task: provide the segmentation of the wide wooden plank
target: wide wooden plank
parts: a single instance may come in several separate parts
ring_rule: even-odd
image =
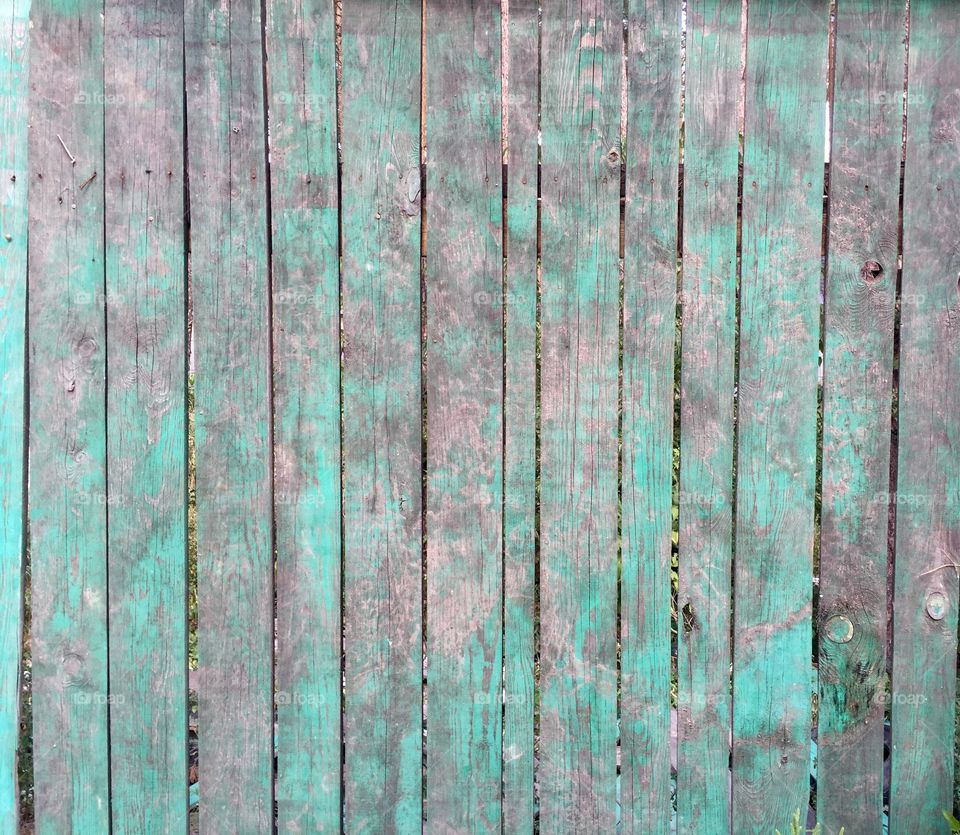
[[[420,109],[421,3],[408,0],[378,3],[348,0],[343,7],[343,164],[342,185],[343,251],[344,572],[345,728],[344,829],[349,832],[420,832],[422,812],[422,489],[420,236],[421,232]]]
[[[427,493],[426,497],[427,591],[426,827],[433,832],[496,830],[501,823],[502,688],[502,404],[503,400],[501,66],[500,3],[493,0],[427,0],[425,11],[426,136],[426,297]]]
[[[504,639],[503,830],[509,832],[533,832],[534,819],[534,635],[536,480],[536,435],[538,227],[539,32],[537,0],[513,0],[509,4],[506,33],[504,104],[507,176],[504,312],[505,331],[504,432]]]
[[[31,13],[29,251],[30,482],[29,513],[32,593],[33,755],[37,832],[99,832],[107,830],[109,815],[106,514],[107,510],[103,194],[103,163],[103,24],[100,5],[84,0],[36,0]]]
[[[815,472],[825,93],[830,5],[824,0],[790,3],[755,0],[749,6],[745,104],[739,380],[739,419],[734,626],[733,831],[765,833],[785,826],[797,810],[807,810],[811,721],[812,563]]]
[[[25,490],[24,468],[26,296],[27,274],[27,125],[29,34],[29,0],[1,0],[0,5],[0,185],[0,380],[5,402],[0,421],[0,554],[0,646],[0,828],[13,832],[18,826],[17,760],[22,633]]]
[[[623,45],[623,5],[609,0],[563,1],[542,8],[541,59],[542,200],[541,379],[540,630],[540,824],[542,832],[611,831],[616,822],[617,662],[617,535],[619,271],[620,91]]]
[[[110,0],[105,7],[105,153],[103,181],[93,180],[83,191],[104,188],[105,212],[108,391],[107,410],[108,534],[111,806],[112,824],[118,831],[183,831],[187,819],[186,674],[186,306],[184,205],[183,39],[181,6],[173,0]]]
[[[670,761],[671,573],[674,348],[677,287],[678,178],[680,134],[680,4],[675,0],[649,0],[627,4],[627,107],[624,236],[623,327],[621,670],[621,805],[624,831],[667,833],[671,816]]]
[[[333,5],[325,0],[275,0],[267,4],[266,40],[270,129],[274,366],[274,453],[276,548],[276,663],[277,759],[276,792],[279,830],[325,832],[339,830],[341,797],[341,660],[340,401],[340,349],[335,26]]]
[[[960,370],[960,238],[957,227],[960,198],[960,6],[940,0],[912,0],[910,10],[906,161],[903,203],[903,262],[901,308],[899,448],[891,722],[893,736],[890,831],[935,831],[943,809],[952,809],[954,773],[953,747],[957,644],[957,565],[960,561],[960,390],[956,384]]]
[[[199,694],[200,824],[208,832],[270,831],[273,819],[273,684],[274,614],[270,426],[271,387],[267,226],[267,190],[260,6],[248,4],[225,4],[215,0],[188,0],[185,15],[186,76],[191,229],[191,258],[195,379]]]
[[[881,829],[886,668],[887,537],[891,391],[897,260],[902,115],[904,3],[860,1],[842,3],[837,10],[831,153],[828,264],[825,304],[823,479],[821,527],[819,625],[819,708],[817,774],[817,817],[828,832],[875,833]]]
[[[709,0],[688,7],[684,154],[681,397],[678,558],[678,693],[677,808],[679,832],[726,833],[729,829],[730,799],[730,636],[734,427],[734,367],[736,336],[738,152],[738,113],[742,5],[740,0]]]

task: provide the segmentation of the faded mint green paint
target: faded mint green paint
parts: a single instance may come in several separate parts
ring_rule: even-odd
[[[820,565],[817,814],[826,832],[875,833],[881,830],[886,669],[887,543],[891,389],[896,282],[902,118],[904,3],[845,0],[837,9],[832,135],[824,380],[823,487]]]
[[[537,298],[537,242],[539,33],[537,0],[512,0],[509,6],[506,61],[509,65],[504,90],[508,177],[507,187],[504,307],[505,334],[504,469],[504,631],[503,830],[507,832],[533,832],[534,822],[534,629],[536,464]]]
[[[205,832],[269,832],[273,819],[273,738],[274,562],[271,531],[271,373],[266,196],[267,189],[260,5],[245,3],[224,4],[217,0],[188,0],[185,12],[186,79],[191,223],[191,259],[195,362],[197,543],[199,628],[199,752],[201,768],[200,826]]]
[[[620,95],[623,37],[623,3],[594,1],[585,4],[567,0],[542,7],[541,95],[542,163],[541,415],[540,650],[541,675],[539,788],[541,832],[613,831],[616,822],[617,660],[617,536],[619,267]]]
[[[343,221],[343,364],[345,735],[344,829],[350,833],[385,832],[420,833],[422,813],[422,536],[420,262],[421,201],[420,188],[421,5],[418,0],[383,2],[345,0],[342,21],[343,160],[341,210]]]
[[[668,833],[671,815],[670,762],[671,572],[674,349],[677,284],[678,187],[680,112],[681,3],[677,0],[630,0],[627,11],[626,201],[624,211],[622,480],[621,679],[621,813],[624,832]]]
[[[335,39],[334,8],[328,0],[277,0],[267,4],[266,40],[270,123],[274,352],[274,474],[275,480],[277,637],[275,667],[277,726],[277,767],[278,831],[330,832],[339,830],[341,794],[340,465],[340,339],[337,196]]]
[[[426,828],[427,832],[496,831],[501,825],[502,689],[502,521],[503,279],[500,6],[492,0],[427,0],[425,13],[426,71],[426,326],[427,478],[426,512],[427,574],[427,723]]]
[[[107,426],[110,719],[111,810],[113,832],[174,832],[187,826],[186,687],[186,394],[183,145],[182,6],[173,0],[109,0],[105,10],[105,168],[87,188],[105,189],[107,345]]]
[[[679,484],[678,595],[678,708],[677,831],[726,834],[729,830],[730,657],[730,632],[734,426],[733,421],[736,324],[738,157],[738,112],[742,6],[740,0],[709,0],[687,6],[687,27],[682,288],[681,443]]]
[[[104,832],[109,827],[106,514],[107,502],[106,461],[103,187],[80,187],[95,173],[103,177],[103,26],[100,3],[36,0],[31,13],[29,255],[30,480],[29,495],[32,599],[33,757],[37,833]]]
[[[815,471],[825,93],[830,5],[826,0],[789,4],[767,0],[754,0],[749,7],[744,140],[738,459],[734,631],[733,740],[733,832],[768,833],[808,806],[811,720],[811,601]]]
[[[5,397],[0,422],[0,603],[0,785],[0,833],[16,833],[18,826],[17,749],[19,738],[19,710],[23,587],[21,578],[24,546],[24,412],[27,255],[27,106],[28,92],[29,0],[0,0],[0,385]]]
[[[956,567],[960,545],[960,387],[960,291],[958,287],[960,240],[957,226],[960,198],[960,5],[940,0],[913,0],[910,9],[909,71],[906,158],[903,204],[903,264],[901,304],[899,460],[897,492],[897,551],[893,626],[894,642],[891,721],[893,735],[890,826],[892,832],[933,831],[942,810],[952,809],[954,782],[953,752],[956,681],[958,589]]]

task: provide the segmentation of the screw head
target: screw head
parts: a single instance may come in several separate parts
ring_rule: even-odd
[[[929,594],[926,600],[926,611],[929,617],[937,622],[945,617],[947,609],[947,601],[946,596],[941,592],[937,591]]]

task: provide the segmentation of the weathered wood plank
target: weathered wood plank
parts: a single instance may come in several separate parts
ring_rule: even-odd
[[[498,829],[501,822],[502,691],[502,409],[503,396],[501,66],[500,5],[492,0],[428,0],[425,12],[427,249],[426,253],[427,543],[427,829],[436,832]]]
[[[35,813],[38,832],[101,832],[109,827],[106,512],[106,457],[103,190],[101,184],[80,188],[95,173],[103,177],[103,24],[100,5],[82,0],[36,0],[32,10],[29,228],[30,506],[34,739]]]
[[[421,3],[410,0],[376,3],[348,0],[343,6],[343,145],[342,206],[343,229],[344,429],[345,740],[344,825],[347,832],[420,832],[422,811],[422,562],[420,194]]]
[[[897,261],[902,116],[904,3],[843,2],[837,9],[827,277],[825,305],[823,472],[819,621],[819,707],[817,777],[817,815],[827,832],[874,833],[881,830],[886,662],[887,533],[891,390]]]
[[[25,490],[24,468],[26,295],[27,275],[27,126],[29,34],[29,0],[1,0],[0,5],[0,201],[0,385],[4,393],[4,406],[0,421],[0,555],[0,704],[0,829],[16,832],[18,820],[17,760],[22,633]]]
[[[567,0],[543,7],[541,36],[542,236],[541,506],[540,597],[541,604],[540,823],[542,832],[612,831],[616,821],[617,659],[617,535],[619,270],[620,90],[623,44],[623,3],[600,0],[577,3]]]
[[[200,827],[209,832],[270,831],[273,818],[273,552],[271,532],[270,349],[265,137],[260,6],[242,3],[225,4],[215,0],[188,0],[185,15],[185,31],[195,368],[199,695]]]
[[[825,91],[828,47],[829,3],[817,0],[787,5],[770,0],[755,0],[749,6],[744,142],[738,460],[734,628],[733,831],[765,833],[786,826],[796,810],[808,807],[811,717],[812,567],[816,432]]]
[[[956,678],[958,592],[956,566],[960,561],[960,388],[955,384],[960,374],[960,239],[957,228],[960,198],[960,6],[939,0],[912,0],[910,9],[909,78],[903,220],[903,263],[901,307],[899,449],[891,723],[893,734],[890,831],[934,831],[943,810],[952,808],[954,717]]]
[[[172,0],[109,0],[105,8],[105,170],[83,190],[105,190],[107,345],[107,418],[108,530],[111,816],[116,831],[183,831],[187,826],[186,677],[186,298],[184,212],[183,39],[181,5]]]
[[[736,336],[738,153],[738,114],[742,3],[738,0],[709,0],[688,6],[684,162],[681,395],[681,444],[679,486],[678,579],[678,713],[677,808],[679,832],[724,833],[729,832],[730,796],[730,635],[734,429],[734,367]]]
[[[535,572],[537,319],[538,147],[539,24],[537,0],[511,0],[507,20],[507,81],[504,87],[507,181],[504,311],[505,330],[504,441],[504,629],[503,830],[507,832],[533,832],[534,822],[534,612]]]
[[[678,182],[680,132],[680,4],[675,0],[646,0],[627,4],[627,74],[626,187],[624,217],[622,480],[621,689],[621,807],[624,832],[667,833],[671,816],[670,759],[671,574],[674,349],[677,282]]]
[[[333,4],[324,0],[275,0],[267,4],[266,39],[270,123],[274,368],[274,447],[277,635],[275,681],[277,712],[277,828],[282,831],[338,832],[341,800],[341,629],[340,430],[340,351],[335,24]]]

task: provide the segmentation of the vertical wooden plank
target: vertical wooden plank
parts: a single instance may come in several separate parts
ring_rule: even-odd
[[[108,547],[110,668],[110,748],[112,825],[119,831],[183,831],[187,823],[186,694],[186,421],[183,64],[182,6],[173,0],[108,0],[105,11],[105,169],[82,190],[105,189],[105,216],[108,391],[107,395]]]
[[[648,0],[627,3],[627,94],[626,199],[624,216],[622,482],[621,711],[621,800],[624,831],[667,833],[671,819],[670,750],[672,460],[673,452],[675,318],[676,314],[680,89],[680,4],[674,0]]]
[[[900,365],[900,413],[892,703],[891,831],[932,830],[942,811],[952,808],[955,677],[957,649],[957,565],[960,561],[960,392],[956,384],[960,370],[960,239],[957,228],[960,201],[960,6],[936,0],[912,0],[910,8],[909,83],[907,106],[907,152],[904,187]]]
[[[831,152],[828,264],[825,305],[823,472],[819,618],[819,696],[817,782],[817,816],[827,832],[874,833],[881,830],[886,662],[887,535],[891,389],[897,261],[902,114],[904,3],[853,1],[838,5]]]
[[[268,56],[274,339],[274,475],[275,479],[277,642],[276,650],[277,776],[278,830],[285,831],[339,832],[341,796],[340,463],[340,351],[335,24],[333,4],[327,0],[276,0],[267,4],[266,48]]]
[[[428,0],[425,12],[426,46],[427,250],[426,254],[427,542],[427,828],[433,832],[496,830],[501,822],[502,688],[502,404],[503,400],[502,245],[500,3],[493,0]]]
[[[185,15],[186,76],[191,227],[191,258],[195,356],[197,544],[198,556],[199,752],[201,768],[200,823],[205,832],[269,831],[273,822],[273,550],[271,538],[270,348],[265,137],[260,6],[219,0],[188,0]]]
[[[376,3],[350,0],[343,5],[343,145],[342,204],[343,229],[344,433],[345,736],[344,829],[349,832],[420,832],[422,813],[422,487],[420,234],[421,230],[420,123],[421,2],[413,0]]]
[[[829,12],[826,0],[787,4],[756,0],[749,5],[744,144],[737,507],[734,630],[733,831],[767,833],[808,808],[811,721],[812,561],[815,472],[825,94]]]
[[[36,0],[32,10],[30,127],[29,262],[30,475],[29,520],[31,544],[35,808],[37,832],[101,832],[107,830],[109,815],[106,516],[107,503],[106,462],[103,180],[99,178],[82,190],[80,186],[103,171],[103,23],[100,4],[82,0]]]
[[[623,46],[623,4],[610,0],[564,1],[542,9],[541,128],[542,132],[541,299],[542,347],[541,396],[541,584],[540,823],[542,832],[611,831],[616,821],[617,547],[617,434],[619,294],[620,77]]]
[[[736,335],[738,155],[738,112],[742,5],[740,0],[705,0],[687,8],[682,294],[683,318],[681,369],[681,445],[679,482],[678,707],[677,802],[679,832],[728,833],[730,802],[729,754],[730,716],[730,630],[732,547],[734,358]]]
[[[538,0],[511,0],[507,20],[507,81],[503,91],[507,150],[506,271],[504,294],[505,349],[504,421],[504,635],[503,828],[505,832],[533,832],[534,820],[534,600],[535,568],[537,316],[538,153],[539,25]]]
[[[22,629],[25,489],[24,471],[26,295],[27,277],[27,123],[29,32],[29,0],[3,0],[0,4],[0,186],[0,379],[5,401],[0,421],[0,608],[0,732],[0,826],[6,831],[16,831],[18,819],[17,752],[19,737],[19,708]]]

